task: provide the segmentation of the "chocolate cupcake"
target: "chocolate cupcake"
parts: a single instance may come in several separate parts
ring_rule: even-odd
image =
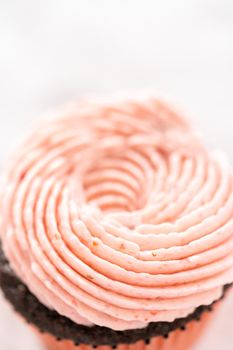
[[[1,188],[1,224],[0,283],[5,296],[19,313],[41,332],[41,337],[49,349],[69,350],[96,347],[106,350],[111,347],[122,349],[157,349],[187,350],[202,331],[216,305],[233,281],[233,181],[231,169],[224,155],[219,152],[208,151],[196,131],[187,120],[174,111],[165,103],[155,98],[142,96],[137,98],[92,99],[80,102],[41,123],[13,155],[2,177]]]

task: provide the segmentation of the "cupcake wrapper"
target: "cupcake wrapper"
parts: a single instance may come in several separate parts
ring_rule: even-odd
[[[115,348],[118,350],[188,350],[192,348],[192,347],[200,337],[213,316],[214,313],[207,313],[207,312],[202,315],[201,321],[193,321],[189,322],[184,330],[177,330],[170,333],[168,338],[162,337],[161,336],[155,337],[149,340],[142,340],[137,342],[133,344],[118,344],[117,347],[112,347],[107,345],[99,346],[98,345],[97,350],[111,350]],[[47,334],[39,334],[41,340],[44,344],[46,350],[93,350],[96,346],[85,345],[83,344],[79,345],[75,345],[72,341],[66,340],[59,341],[51,335]]]

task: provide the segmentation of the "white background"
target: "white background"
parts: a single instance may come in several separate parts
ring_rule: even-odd
[[[185,110],[190,111],[195,121],[201,128],[208,143],[215,147],[219,146],[226,151],[233,161],[233,102],[233,0],[227,0],[85,0],[42,0],[38,1],[26,0],[0,0],[0,158],[2,163],[10,150],[35,118],[47,109],[64,103],[84,93],[95,92],[111,92],[121,90],[155,89],[161,93],[170,96]],[[213,332],[197,350],[219,350],[221,346],[226,350],[232,349],[233,335],[229,318],[233,316],[233,304],[230,299],[223,310],[222,315],[214,326]],[[17,350],[21,341],[25,344],[25,327],[12,318],[6,307],[0,305],[0,350]],[[26,350],[37,350],[33,336],[29,334]]]

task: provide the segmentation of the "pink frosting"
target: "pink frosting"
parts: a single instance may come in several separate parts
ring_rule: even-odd
[[[186,316],[201,304],[210,304],[221,296],[223,285],[233,282],[233,184],[231,170],[225,157],[220,153],[207,152],[189,123],[161,101],[150,97],[143,97],[136,100],[130,99],[84,101],[42,123],[16,152],[4,174],[1,186],[1,238],[5,253],[12,267],[19,277],[43,304],[79,324],[104,326],[117,330],[145,327],[149,322],[169,321]]]

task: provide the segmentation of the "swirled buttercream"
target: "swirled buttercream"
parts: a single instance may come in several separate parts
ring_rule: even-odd
[[[105,326],[117,330],[145,327],[149,322],[172,321],[179,317],[185,317],[201,304],[210,304],[221,296],[223,285],[233,282],[233,185],[231,169],[223,154],[208,151],[188,122],[162,101],[149,97],[136,100],[128,98],[116,101],[83,101],[67,111],[41,124],[15,153],[3,175],[1,186],[1,238],[6,256],[15,272],[41,302],[48,307],[80,324]]]

